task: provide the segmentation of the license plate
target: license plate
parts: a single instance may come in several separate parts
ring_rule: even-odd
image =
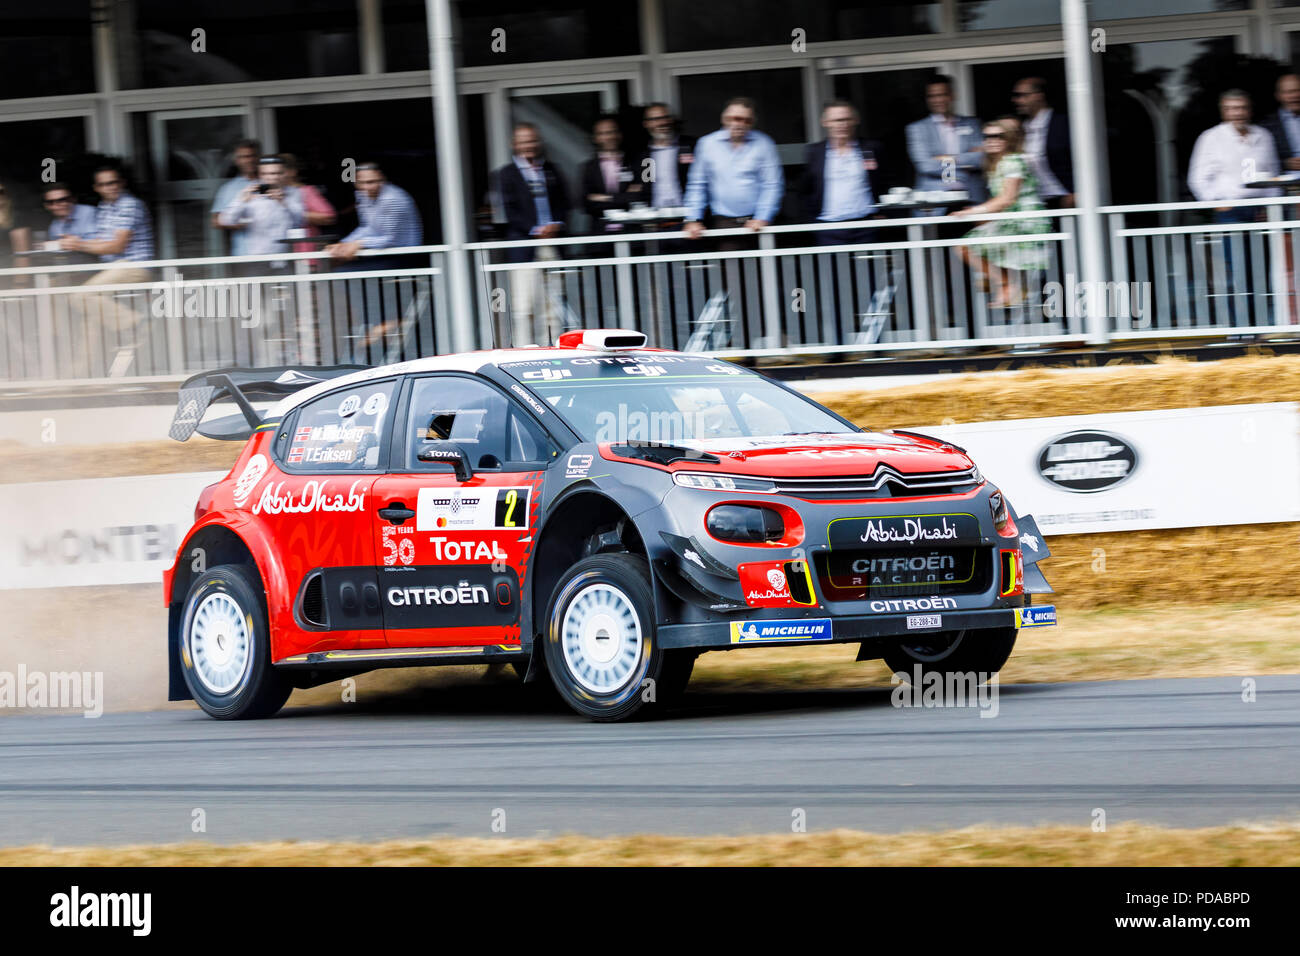
[[[906,620],[906,625],[908,630],[938,628],[942,628],[942,615],[909,615]]]

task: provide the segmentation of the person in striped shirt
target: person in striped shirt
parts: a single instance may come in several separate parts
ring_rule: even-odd
[[[423,237],[421,217],[414,201],[408,192],[388,181],[377,163],[367,162],[358,165],[356,173],[357,214],[361,224],[341,241],[324,248],[333,259],[351,262],[363,250],[410,247],[421,245]],[[375,259],[363,260],[365,268],[376,268]]]

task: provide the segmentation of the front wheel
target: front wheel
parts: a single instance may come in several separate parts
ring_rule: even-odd
[[[945,677],[950,674],[978,674],[983,683],[1004,666],[1012,651],[1017,638],[1017,630],[1013,627],[1003,628],[949,631],[903,638],[889,647],[884,654],[884,661],[893,673],[900,674],[910,682],[915,682],[918,666],[923,680],[931,671]]]
[[[262,585],[255,570],[243,565],[224,565],[211,568],[194,580],[184,604],[179,644],[181,670],[193,698],[206,713],[218,719],[245,719],[271,716],[283,706],[292,691],[291,685],[271,666],[269,635]]]
[[[656,687],[665,657],[656,637],[652,586],[648,564],[642,557],[625,554],[599,554],[578,562],[560,579],[548,607],[544,645],[547,669],[560,695],[573,710],[596,721],[625,720],[657,703]]]

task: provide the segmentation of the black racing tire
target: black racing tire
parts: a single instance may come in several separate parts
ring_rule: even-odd
[[[892,672],[912,683],[917,665],[921,668],[922,680],[932,671],[941,675],[979,673],[990,676],[1000,671],[1012,652],[1019,632],[1013,627],[938,632],[900,639],[887,647],[883,656],[885,662]]]
[[[195,579],[185,599],[178,643],[181,670],[192,697],[207,714],[217,719],[254,719],[272,716],[285,704],[293,687],[272,665],[264,589],[255,569],[245,565],[221,565],[205,571]]]
[[[646,559],[625,553],[598,554],[577,562],[558,582],[548,605],[543,640],[546,666],[556,690],[572,710],[595,721],[618,721],[649,713],[662,700],[657,687],[665,657],[656,635],[652,583]]]

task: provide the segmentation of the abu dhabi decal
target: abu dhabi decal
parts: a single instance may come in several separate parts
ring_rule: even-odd
[[[978,519],[972,513],[889,516],[833,519],[828,526],[828,540],[833,548],[860,548],[864,545],[870,546],[951,544],[959,542],[978,542],[980,535]]]
[[[346,493],[331,489],[328,481],[311,480],[304,483],[298,493],[291,488],[286,495],[283,491],[286,481],[266,485],[252,510],[254,514],[299,514],[315,512],[358,512],[363,510],[366,492],[358,489],[367,483],[363,478],[353,482]]]
[[[764,620],[732,621],[730,625],[731,641],[733,645],[780,642],[819,642],[832,640],[832,623],[830,619],[790,619],[786,620]]]
[[[815,602],[804,603],[794,600],[786,573],[784,560],[773,562],[756,562],[739,565],[737,569],[743,593],[747,604],[752,607],[806,607]],[[795,569],[805,566],[800,562],[794,562]]]
[[[419,488],[417,503],[416,530],[421,531],[458,531],[525,530],[529,528],[531,487],[480,487],[471,489]]]
[[[255,454],[248,461],[236,482],[233,491],[233,496],[236,507],[243,507],[257,485],[266,474],[269,467],[268,459],[263,454]]]

